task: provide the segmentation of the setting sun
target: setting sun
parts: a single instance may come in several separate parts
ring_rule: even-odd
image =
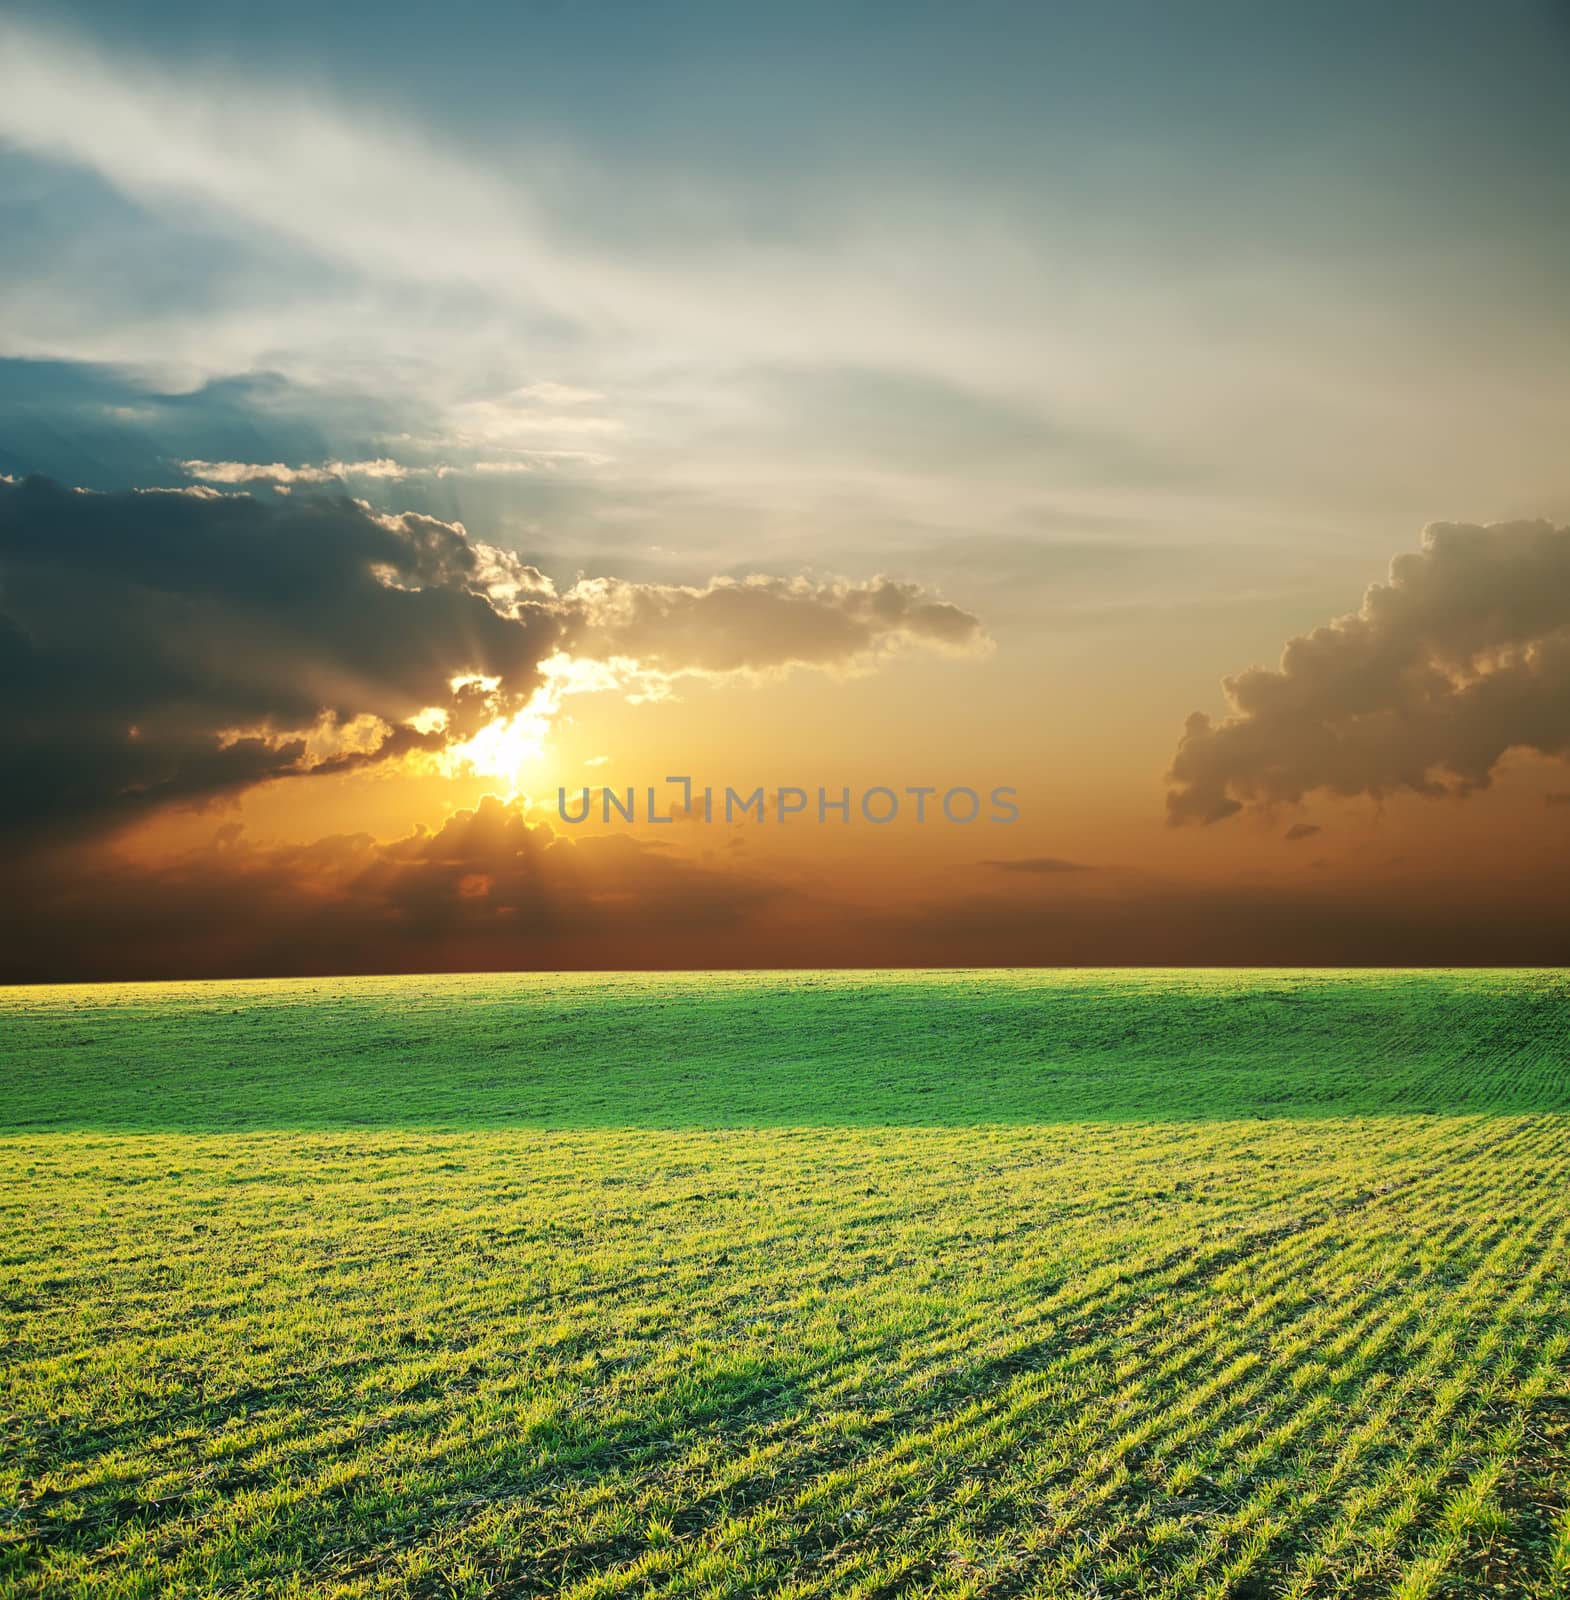
[[[449,747],[443,754],[443,764],[451,775],[471,774],[498,779],[506,786],[504,798],[512,799],[523,792],[523,774],[544,755],[554,707],[532,703],[512,716],[498,718],[482,728],[468,740]]]

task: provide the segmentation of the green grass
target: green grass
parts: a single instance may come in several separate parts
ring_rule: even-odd
[[[0,991],[0,1593],[29,1595],[1029,1595],[1570,1596],[1570,983],[1559,973],[858,974],[422,979]]]
[[[1570,981],[1560,972],[1112,972],[1033,972],[558,975],[305,980],[0,990],[0,1040],[8,1083],[0,1128],[211,1131],[365,1127],[706,1128],[1022,1124],[1093,1120],[1570,1109]]]

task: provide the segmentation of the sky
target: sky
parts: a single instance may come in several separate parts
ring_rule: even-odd
[[[1561,3],[1329,5],[541,4],[0,6],[0,683],[0,873],[23,912],[0,937],[0,981],[555,967],[1556,963],[1570,958],[1570,159],[1570,8]],[[765,791],[764,815],[724,818],[724,789]],[[950,790],[979,796],[973,822],[944,813]]]

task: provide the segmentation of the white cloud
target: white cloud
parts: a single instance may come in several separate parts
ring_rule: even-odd
[[[1029,372],[1018,314],[1039,291],[1039,266],[1008,240],[1006,228],[978,213],[907,233],[893,218],[911,204],[886,187],[882,215],[825,214],[801,233],[763,242],[720,209],[678,251],[629,238],[612,251],[585,243],[595,212],[615,203],[617,175],[597,171],[584,183],[581,160],[461,149],[377,108],[206,71],[196,78],[100,51],[81,38],[0,22],[0,138],[36,155],[86,168],[156,214],[257,230],[364,281],[363,291],[311,280],[309,297],[255,311],[180,307],[175,321],[211,326],[231,371],[243,341],[254,341],[252,364],[378,332],[405,353],[445,349],[446,365],[488,362],[525,342],[541,317],[572,327],[595,361],[636,376],[677,361],[869,362],[931,370],[965,367],[980,382]],[[604,393],[598,384],[544,377],[515,388],[498,410],[457,397],[459,427],[484,438],[500,430],[611,432],[619,424],[582,413]],[[48,308],[48,285],[36,285],[35,313]],[[148,316],[142,340],[168,329]],[[978,273],[990,279],[984,297],[973,293]]]
[[[292,485],[323,485],[355,478],[401,482],[410,478],[433,477],[438,479],[469,474],[486,476],[531,473],[551,468],[564,460],[590,465],[606,459],[579,452],[534,453],[527,457],[429,465],[408,465],[389,457],[355,461],[330,461],[320,465],[227,461],[183,460],[178,465],[189,476],[213,483],[232,485],[265,483],[284,493]]]
[[[398,481],[433,469],[409,468],[389,457],[353,462],[332,461],[319,466],[252,463],[233,461],[213,462],[193,459],[179,462],[181,469],[189,475],[212,483],[237,484],[260,482],[282,485],[331,483],[352,477],[360,477]]]

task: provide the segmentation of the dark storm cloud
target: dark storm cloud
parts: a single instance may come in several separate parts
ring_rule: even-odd
[[[242,496],[178,493],[82,493],[39,479],[0,484],[0,671],[8,690],[0,825],[11,828],[103,818],[173,800],[202,798],[308,769],[304,733],[326,717],[342,724],[373,716],[384,729],[370,749],[333,753],[324,771],[433,742],[405,725],[427,706],[466,710],[449,682],[457,674],[478,673],[501,680],[502,693],[518,701],[538,685],[538,661],[555,646],[561,624],[528,569],[467,539],[460,528],[418,516],[379,516],[348,498],[320,497],[271,503]]]
[[[1289,641],[1277,669],[1254,667],[1224,682],[1232,713],[1218,724],[1197,711],[1190,717],[1167,779],[1169,820],[1215,822],[1245,808],[1297,802],[1314,790],[1378,797],[1403,789],[1426,795],[1463,794],[1487,786],[1505,752],[1522,748],[1557,756],[1570,751],[1570,530],[1539,521],[1480,526],[1438,523],[1425,530],[1421,551],[1396,557],[1387,583],[1371,586],[1360,610]]]
[[[1318,825],[1299,822],[1294,824],[1287,829],[1283,835],[1283,839],[1287,842],[1297,842],[1305,840],[1319,834],[1323,829]]]
[[[109,824],[168,803],[205,801],[271,779],[333,773],[451,744],[525,703],[542,682],[541,664],[558,651],[647,677],[771,672],[795,666],[852,668],[908,643],[971,650],[986,639],[978,620],[915,585],[881,577],[860,583],[767,577],[715,580],[703,588],[596,579],[563,593],[512,554],[472,539],[461,525],[414,513],[386,515],[341,494],[225,495],[208,488],[90,493],[34,478],[0,481],[0,678],[8,692],[0,760],[0,831],[19,838],[45,826],[71,832]]]

